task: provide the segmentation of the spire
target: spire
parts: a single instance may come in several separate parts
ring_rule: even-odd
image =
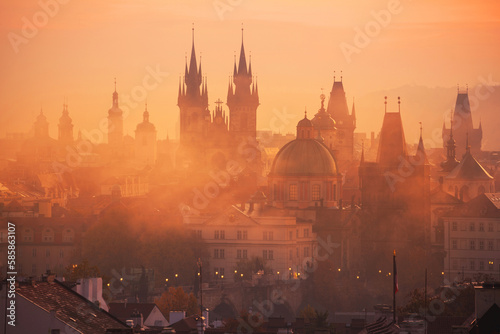
[[[251,53],[250,51],[249,58],[249,67],[248,74],[251,78],[252,77],[252,73],[251,60]]]
[[[147,100],[145,103],[145,110],[143,114],[143,120],[145,123],[149,122],[149,113],[147,109]]]
[[[118,108],[118,94],[116,88],[116,78],[115,76],[114,83],[114,91],[112,96],[114,97],[112,97],[113,103],[113,107]]]
[[[236,77],[238,73],[237,73],[236,58],[236,51],[234,54],[234,66],[233,73],[233,77]]]
[[[419,122],[420,126],[420,136],[416,155],[417,161],[421,162],[423,164],[428,164],[427,156],[426,155],[424,146],[423,142],[422,131],[422,122]],[[423,158],[423,160],[420,159]]]
[[[398,96],[398,111],[400,114],[400,105],[401,103],[400,96]]]
[[[194,35],[194,25],[193,23],[192,32],[192,47],[190,60],[189,71],[189,72],[192,76],[194,72],[195,74],[197,70],[196,56],[195,52]]]
[[[246,75],[248,74],[247,69],[246,59],[245,55],[243,39],[243,27],[242,30],[242,42],[241,46],[239,62],[238,67],[238,75]]]

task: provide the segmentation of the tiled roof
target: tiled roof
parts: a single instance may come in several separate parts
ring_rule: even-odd
[[[17,295],[22,297],[38,307],[48,312],[55,311],[55,317],[62,322],[82,333],[95,334],[105,334],[107,329],[127,329],[128,327],[110,314],[99,308],[94,304],[86,299],[82,296],[68,288],[58,281],[50,282],[38,282],[35,284],[29,284],[21,283],[16,290]]]
[[[446,177],[446,179],[471,180],[492,180],[493,178],[480,164],[472,155],[469,149],[464,156],[462,160]]]

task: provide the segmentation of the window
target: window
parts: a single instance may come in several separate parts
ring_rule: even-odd
[[[475,240],[470,240],[469,245],[470,245],[469,249],[470,247],[470,250],[475,250]]]
[[[73,242],[74,236],[74,231],[71,229],[67,229],[63,231],[63,242]]]
[[[273,260],[274,258],[273,254],[273,250],[269,250],[268,253],[268,258],[269,260]]]
[[[469,231],[475,231],[475,223],[473,222],[472,221],[469,225]]]
[[[214,233],[214,239],[219,239],[220,235],[219,234],[219,230],[215,230]]]
[[[219,249],[214,249],[214,258],[217,259],[219,258]]]
[[[242,255],[242,252],[239,248],[237,251],[237,256],[236,257],[237,259],[241,259]]]
[[[220,239],[225,239],[225,232],[226,231],[222,230],[220,232]]]
[[[482,241],[479,241],[479,250],[484,250],[484,241],[480,240]]]
[[[237,239],[240,240],[242,239],[242,232],[243,231],[239,230],[237,232]]]
[[[457,240],[452,240],[452,249],[457,249],[458,248],[457,245]]]
[[[305,238],[309,237],[309,229],[305,228],[307,229],[304,229],[304,236]]]
[[[458,230],[458,226],[457,222],[452,222],[452,231],[456,231]]]
[[[273,231],[269,231],[268,234],[268,240],[273,240]]]
[[[32,242],[33,240],[33,230],[31,229],[26,229],[24,232],[23,240],[26,242]]]
[[[488,243],[488,250],[490,251],[494,250],[494,242],[491,240],[489,240]]]
[[[484,227],[484,223],[480,222],[482,223],[479,223],[479,231],[484,232],[485,231]]]
[[[242,238],[243,236],[243,240],[247,240],[248,238],[248,233],[245,229],[243,232]]]
[[[289,187],[289,200],[294,201],[298,200],[297,199],[297,184],[291,184]]]
[[[196,238],[198,239],[202,239],[202,230],[196,230]]]
[[[488,223],[488,232],[492,232],[494,231],[494,227],[493,223]]]
[[[263,240],[268,240],[268,233],[269,232],[265,231],[263,233]]]
[[[266,260],[268,259],[268,254],[267,250],[263,250],[263,259]]]
[[[223,259],[225,258],[225,251],[224,249],[220,249],[219,252],[220,258]]]
[[[247,250],[243,250],[242,253],[242,257],[243,259],[247,259],[248,258],[247,254]]]
[[[52,229],[44,229],[42,233],[42,241],[45,242],[53,242],[54,240],[54,233]]]
[[[315,183],[312,187],[311,192],[313,202],[314,201],[319,201],[321,197],[321,191],[320,185],[316,184]]]

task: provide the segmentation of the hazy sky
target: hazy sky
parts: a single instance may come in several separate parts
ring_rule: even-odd
[[[190,53],[192,22],[195,27],[195,42],[197,57],[201,54],[203,74],[208,77],[209,102],[212,109],[217,98],[226,99],[228,76],[232,73],[235,50],[239,56],[242,23],[246,52],[251,52],[253,72],[258,78],[261,105],[258,110],[258,128],[291,132],[302,115],[305,107],[313,113],[318,109],[321,90],[330,91],[335,70],[339,78],[341,69],[349,101],[373,92],[408,85],[422,85],[432,87],[454,87],[458,83],[474,87],[480,76],[500,80],[500,4],[497,0],[477,1],[454,0],[334,1],[192,0],[173,1],[167,0],[133,1],[129,0],[19,0],[0,3],[0,62],[2,67],[0,83],[0,137],[7,132],[28,132],[41,106],[50,123],[51,136],[57,137],[57,123],[62,111],[63,100],[67,98],[75,129],[97,130],[111,105],[115,76],[120,97],[135,95],[120,105],[131,109],[124,122],[126,134],[134,135],[135,125],[141,121],[146,97],[151,121],[157,126],[159,138],[177,137],[178,117],[177,97],[179,76],[184,70],[186,52]],[[369,110],[358,110],[358,131],[377,130],[384,112],[382,103]]]

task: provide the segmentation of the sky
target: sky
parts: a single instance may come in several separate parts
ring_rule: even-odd
[[[2,67],[0,79],[0,138],[11,132],[28,132],[41,109],[49,121],[51,137],[57,138],[57,123],[66,100],[75,128],[75,135],[80,130],[86,133],[105,128],[104,121],[111,106],[115,78],[122,108],[127,110],[124,121],[125,133],[133,136],[136,125],[141,121],[146,102],[151,121],[156,125],[159,138],[178,138],[179,111],[177,104],[179,76],[183,74],[186,56],[190,56],[193,24],[197,58],[201,57],[203,74],[207,77],[210,109],[214,108],[216,99],[226,100],[228,80],[232,72],[235,54],[239,57],[243,28],[244,42],[247,60],[251,52],[252,69],[258,83],[261,104],[258,109],[258,129],[284,133],[293,132],[305,109],[314,114],[320,105],[320,93],[329,93],[335,76],[337,80],[342,76],[349,104],[354,98],[365,107],[357,110],[357,131],[379,131],[383,113],[383,96],[380,105],[363,103],[363,96],[408,85],[449,88],[467,84],[473,87],[489,76],[495,82],[500,81],[500,5],[498,1],[432,0],[269,1],[259,0],[99,0],[19,0],[0,3],[0,63]],[[423,95],[423,109],[426,101]]]

